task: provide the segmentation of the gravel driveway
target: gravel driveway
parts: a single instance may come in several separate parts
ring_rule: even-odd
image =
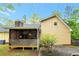
[[[75,47],[65,46],[56,46],[55,45],[54,50],[52,49],[53,52],[55,49],[54,55],[59,56],[70,56],[76,54],[79,56],[79,47]]]
[[[40,51],[40,55],[43,56],[79,56],[79,46],[56,46],[52,47],[52,52],[49,52],[49,54],[45,48],[41,48]]]

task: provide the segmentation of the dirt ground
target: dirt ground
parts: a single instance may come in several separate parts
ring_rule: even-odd
[[[9,48],[8,44],[3,44],[5,45],[0,45],[0,56],[38,56],[38,52],[37,49],[32,50],[31,48],[25,49],[24,52],[21,48],[15,49],[9,49]]]
[[[5,45],[0,45],[0,56],[36,56],[40,55],[38,51],[36,50],[38,49],[27,48],[23,51],[21,48],[13,49],[9,49],[9,48],[8,44],[3,44]],[[79,46],[54,46],[53,48],[52,46],[52,51],[51,56],[70,56],[74,54],[77,54],[79,57]],[[41,54],[41,56],[42,56],[42,55]],[[45,55],[44,54],[44,56],[45,56]]]

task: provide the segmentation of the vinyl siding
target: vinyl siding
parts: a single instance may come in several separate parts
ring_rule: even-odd
[[[57,45],[66,44],[71,44],[71,34],[69,29],[56,17],[54,17],[50,19],[45,21],[41,22],[41,34],[47,34],[54,35],[56,38],[56,43]],[[54,26],[54,22],[57,22],[57,26]]]

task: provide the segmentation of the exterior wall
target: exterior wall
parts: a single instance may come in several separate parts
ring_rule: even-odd
[[[9,33],[5,33],[5,39],[8,44],[9,41]]]
[[[4,33],[2,32],[0,32],[0,40],[4,40]]]
[[[52,17],[54,18],[51,18],[48,20],[41,22],[41,34],[47,34],[54,35],[56,39],[56,43],[54,44],[58,45],[71,44],[71,35],[69,29],[56,17]],[[57,26],[54,26],[54,22],[57,22]]]
[[[4,32],[0,32],[0,40],[6,40],[4,41],[9,42],[9,33]]]

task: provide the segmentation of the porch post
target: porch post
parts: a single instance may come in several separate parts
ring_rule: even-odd
[[[39,29],[37,29],[37,50],[39,50]]]

